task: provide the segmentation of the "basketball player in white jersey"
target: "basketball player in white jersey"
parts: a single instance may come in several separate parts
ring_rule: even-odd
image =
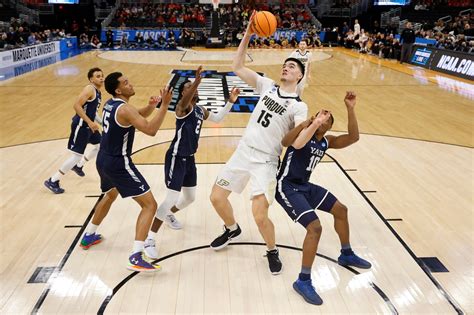
[[[98,68],[91,68],[87,74],[90,84],[84,87],[73,106],[76,114],[72,119],[71,127],[71,131],[68,143],[68,149],[71,153],[70,157],[62,164],[58,171],[43,183],[49,190],[56,194],[64,193],[64,189],[60,187],[59,181],[61,177],[71,170],[82,177],[85,175],[82,169],[83,165],[88,161],[95,158],[99,150],[99,146],[101,139],[101,135],[99,131],[99,126],[96,121],[100,122],[100,118],[97,112],[101,102],[101,94],[100,90],[104,82],[104,78],[102,70]],[[89,153],[84,154],[87,144],[92,144],[93,148]]]
[[[298,92],[297,92],[300,97],[302,97],[303,93],[303,91],[307,83],[308,82],[306,81],[311,79],[310,65],[312,56],[312,53],[308,50],[307,49],[307,44],[306,40],[301,40],[298,45],[298,49],[292,52],[289,56],[289,58],[295,58],[302,62],[305,67],[305,75],[302,80],[298,83]]]
[[[244,65],[247,48],[251,37],[254,32],[251,26],[255,15],[255,11],[251,17],[245,34],[239,46],[233,65],[233,71],[244,81],[255,88],[260,98],[251,116],[244,134],[235,152],[220,172],[213,187],[210,198],[215,209],[224,222],[224,233],[215,239],[210,246],[216,250],[222,249],[241,234],[241,230],[234,217],[233,210],[228,198],[231,192],[241,193],[250,179],[250,190],[253,216],[261,234],[267,245],[267,257],[271,274],[280,274],[282,267],[275,241],[274,225],[268,216],[268,209],[274,198],[276,183],[276,175],[279,158],[282,152],[281,140],[291,131],[298,132],[296,126],[305,121],[307,116],[307,105],[301,100],[296,92],[298,82],[304,77],[304,66],[298,59],[288,58],[283,64],[279,87],[273,80],[261,76]]]

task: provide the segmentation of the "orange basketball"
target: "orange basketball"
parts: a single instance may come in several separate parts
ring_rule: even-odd
[[[275,17],[271,12],[265,11],[258,11],[254,17],[254,21],[252,27],[256,34],[260,37],[268,37],[272,35],[276,30],[277,25],[277,21]]]

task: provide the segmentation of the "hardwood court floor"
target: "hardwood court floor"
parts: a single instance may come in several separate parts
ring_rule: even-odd
[[[120,282],[132,274],[124,268],[133,237],[137,208],[132,200],[118,200],[100,229],[107,240],[88,251],[81,250],[77,243],[81,227],[85,225],[100,192],[93,162],[86,165],[86,178],[69,174],[61,180],[67,193],[56,196],[45,190],[41,184],[66,158],[66,146],[73,101],[86,82],[85,76],[89,67],[98,66],[106,72],[121,71],[128,75],[137,92],[132,104],[142,104],[169,80],[171,69],[194,69],[194,59],[187,64],[181,63],[182,53],[157,54],[155,58],[167,64],[145,64],[150,57],[116,61],[93,51],[0,84],[2,125],[0,134],[1,216],[0,313],[98,313],[274,313],[456,313],[456,308],[466,313],[473,313],[473,154],[473,99],[469,96],[470,82],[455,80],[430,72],[339,50],[325,51],[313,64],[312,79],[303,96],[313,113],[323,106],[332,110],[335,116],[334,131],[346,130],[347,119],[342,99],[346,90],[355,90],[358,94],[357,112],[362,136],[358,143],[346,150],[334,151],[316,169],[311,180],[328,188],[349,207],[352,245],[358,253],[372,262],[374,268],[357,274],[336,264],[339,246],[330,216],[320,214],[324,230],[313,273],[314,282],[325,303],[319,307],[307,305],[290,286],[299,271],[300,251],[288,248],[281,249],[285,269],[281,276],[271,276],[267,270],[261,238],[251,216],[247,192],[230,197],[244,232],[241,241],[258,244],[235,245],[217,254],[205,247],[164,259],[160,274],[133,276],[108,299]],[[219,125],[205,122],[198,154],[198,197],[195,203],[177,215],[185,226],[180,232],[163,227],[157,236],[162,257],[188,249],[206,246],[220,232],[221,223],[207,199],[216,174],[235,148],[247,122],[248,114],[231,114]],[[170,112],[161,131],[153,138],[137,133],[134,159],[148,181],[159,203],[164,199],[163,166],[164,154],[173,136],[174,115]],[[304,230],[289,220],[279,205],[273,204],[269,214],[276,225],[277,243],[297,248],[301,246]],[[275,79],[278,75],[281,62],[289,52],[275,51],[250,51],[252,67]],[[419,257],[436,257],[449,269],[447,273],[424,272],[417,262]],[[47,283],[27,283],[37,267],[57,267]],[[230,70],[229,66],[214,65],[207,69]],[[450,82],[451,91],[437,82]],[[124,58],[121,52],[114,52],[116,58]]]

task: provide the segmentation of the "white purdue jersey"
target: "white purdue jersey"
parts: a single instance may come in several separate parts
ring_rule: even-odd
[[[309,51],[307,49],[303,55],[299,49],[297,49],[290,54],[289,58],[293,58],[297,59],[302,62],[306,69],[307,69],[308,64],[311,60],[312,56],[312,53]]]
[[[259,76],[256,91],[260,94],[260,98],[252,114],[242,139],[245,144],[258,150],[274,156],[280,156],[282,152],[281,140],[294,127],[307,119],[307,114],[308,110],[307,106],[299,97],[296,93],[285,93],[277,86],[273,80]]]

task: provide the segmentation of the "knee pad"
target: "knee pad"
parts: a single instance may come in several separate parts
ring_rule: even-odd
[[[155,217],[162,221],[164,220],[165,216],[169,213],[171,208],[176,205],[177,202],[180,194],[180,192],[168,189],[167,194],[164,201],[160,204],[156,212]]]
[[[176,202],[176,207],[180,210],[185,208],[192,203],[193,203],[196,197],[196,187],[182,187],[182,192],[177,203]]]

